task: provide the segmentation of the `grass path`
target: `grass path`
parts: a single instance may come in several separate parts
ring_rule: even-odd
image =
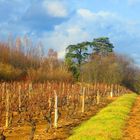
[[[124,131],[124,135],[123,140],[140,140],[140,96],[138,96],[133,108],[130,114],[130,117],[127,124],[126,123],[126,127]]]
[[[68,140],[118,140],[122,139],[123,135],[123,130],[125,126],[127,120],[132,107],[136,99],[137,95],[135,94],[127,94],[120,97],[115,101],[110,104],[99,112],[98,114],[82,124],[74,130],[74,132],[72,136],[70,136]]]

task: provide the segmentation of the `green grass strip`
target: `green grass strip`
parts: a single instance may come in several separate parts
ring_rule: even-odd
[[[122,137],[123,133],[123,129],[128,118],[133,104],[135,101],[137,96],[134,92],[133,94],[126,94],[120,97],[115,101],[110,104],[99,112],[98,114],[87,121],[83,123],[78,127],[75,129],[73,135],[68,138],[68,140],[120,140]]]

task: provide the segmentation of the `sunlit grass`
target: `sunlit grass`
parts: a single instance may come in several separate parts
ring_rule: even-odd
[[[69,137],[69,139],[67,140],[118,140],[122,138],[122,131],[125,125],[127,118],[128,120],[128,115],[136,98],[137,95],[135,94],[127,94],[118,98],[117,100],[110,104],[105,108],[100,111],[97,115],[93,117],[89,120],[85,122],[75,129],[73,135]]]

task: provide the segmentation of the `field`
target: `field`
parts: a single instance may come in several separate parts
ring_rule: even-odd
[[[2,116],[0,119],[0,126],[1,130],[4,130],[4,133],[9,140],[16,139],[31,139],[29,140],[36,139],[65,139],[71,134],[71,130],[85,120],[89,119],[89,118],[97,113],[100,109],[104,107],[114,99],[114,98],[130,91],[123,87],[118,85],[96,84],[90,84],[78,83],[76,84],[60,82],[32,83],[16,82],[11,83],[0,83],[0,92],[1,96],[0,103],[0,116]]]

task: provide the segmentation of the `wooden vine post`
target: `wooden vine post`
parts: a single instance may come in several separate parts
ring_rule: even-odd
[[[62,90],[62,95],[64,95],[65,87],[65,85],[63,81]]]
[[[113,95],[113,83],[111,86],[110,96],[112,99]]]
[[[49,104],[49,108],[51,111],[51,96],[49,95],[48,104]]]
[[[85,88],[84,86],[82,93],[82,113],[84,113],[85,109]]]
[[[31,99],[31,91],[33,90],[32,83],[30,83],[29,86],[29,99]]]
[[[4,101],[5,89],[5,83],[2,83],[2,104]]]
[[[97,104],[101,103],[100,102],[100,97],[99,90],[97,90],[97,97],[96,95],[97,100]]]
[[[21,85],[19,85],[18,89],[19,91],[18,92],[19,96],[18,101],[19,99],[19,106],[18,107],[20,112],[21,110]]]
[[[9,126],[9,114],[10,108],[9,97],[10,99],[9,89],[7,89],[6,92],[6,114],[5,118],[6,116],[5,120],[6,118],[5,127],[8,128]]]
[[[120,93],[120,89],[118,88],[120,88],[118,84],[117,85],[117,95],[118,97]]]
[[[58,114],[58,99],[57,94],[55,89],[54,91],[54,97],[55,101],[54,108],[54,128],[57,128]]]

